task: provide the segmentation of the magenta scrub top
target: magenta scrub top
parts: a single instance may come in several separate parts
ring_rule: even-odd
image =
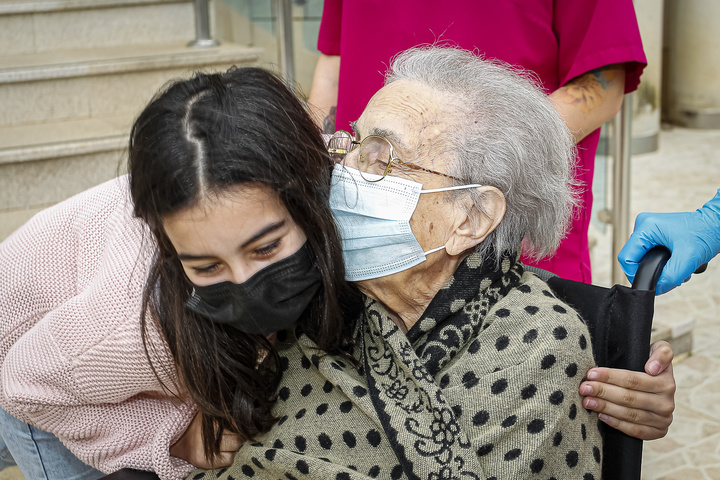
[[[412,46],[441,42],[479,52],[487,58],[496,58],[532,71],[538,75],[546,92],[550,93],[574,78],[593,69],[616,63],[626,63],[625,93],[635,90],[646,63],[634,10],[631,0],[463,0],[441,2],[437,0],[325,0],[318,44],[319,51],[327,55],[341,55],[341,61],[336,125],[337,129],[349,129],[349,123],[359,117],[372,95],[382,87],[387,66],[394,55]],[[536,262],[525,262],[553,272],[562,277],[589,283],[591,279],[587,233],[589,225],[592,200],[591,190],[595,155],[600,133],[599,128],[579,143],[576,176],[584,187],[581,197],[581,205],[573,220],[571,229],[552,258]]]

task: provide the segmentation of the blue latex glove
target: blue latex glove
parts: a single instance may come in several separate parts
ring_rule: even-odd
[[[638,268],[638,263],[645,253],[655,246],[662,245],[670,249],[672,255],[662,272],[657,285],[656,294],[662,294],[678,286],[689,279],[692,273],[699,267],[720,253],[720,188],[716,196],[695,212],[673,213],[641,213],[636,219],[634,232],[619,254],[618,259],[622,269],[631,283]]]

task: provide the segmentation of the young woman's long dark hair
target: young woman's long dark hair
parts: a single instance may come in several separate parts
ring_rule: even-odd
[[[329,207],[329,194],[332,166],[319,131],[296,96],[273,74],[258,68],[232,69],[223,74],[199,74],[188,80],[178,81],[159,94],[142,112],[132,128],[129,149],[130,186],[135,215],[145,220],[154,234],[158,249],[144,293],[143,329],[152,321],[158,321],[177,364],[180,380],[203,414],[204,453],[211,459],[218,454],[222,431],[236,432],[248,439],[268,430],[274,421],[271,411],[281,374],[278,354],[266,337],[243,333],[231,327],[217,325],[184,307],[192,287],[162,226],[165,216],[199,204],[204,196],[220,194],[233,185],[250,182],[263,184],[277,193],[294,220],[305,233],[323,279],[323,287],[300,319],[301,329],[324,351],[337,352],[350,341],[349,327],[344,321],[340,305],[353,291],[345,282],[340,241]]]

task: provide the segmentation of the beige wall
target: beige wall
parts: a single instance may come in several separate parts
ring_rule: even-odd
[[[664,114],[672,122],[699,128],[720,128],[720,0],[665,0],[665,27],[664,36],[665,58],[664,81],[666,85],[664,92]]]
[[[215,34],[219,39],[262,48],[261,62],[263,66],[281,74],[280,56],[277,36],[267,28],[269,21],[263,21],[265,28],[259,26],[249,18],[242,9],[235,8],[231,5],[222,1],[217,1],[213,3],[214,12],[213,25]],[[303,36],[308,32],[304,24],[303,7],[292,6],[295,79],[300,95],[309,95],[315,67],[319,54],[315,49],[315,42],[313,38],[310,42]],[[271,0],[266,1],[271,4]]]
[[[634,153],[653,151],[657,149],[657,142],[660,125],[661,99],[662,46],[663,14],[663,2],[659,0],[635,0],[634,4],[644,49],[648,64],[643,72],[638,90],[633,94],[633,120],[632,129]]]

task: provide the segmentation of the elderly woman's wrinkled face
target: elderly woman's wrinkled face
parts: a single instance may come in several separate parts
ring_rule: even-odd
[[[398,81],[383,88],[373,97],[355,126],[356,138],[362,139],[369,135],[380,135],[388,139],[394,147],[396,157],[403,161],[446,174],[451,153],[447,139],[450,114],[454,110],[451,100],[445,95],[417,82]],[[453,229],[448,213],[452,208],[445,193],[422,194],[410,222],[413,232],[424,252],[445,245]],[[394,166],[388,175],[406,178],[423,184],[424,190],[451,186],[451,180],[442,176],[401,166]],[[409,271],[431,270],[442,253],[429,254],[427,260]],[[357,168],[357,149],[346,157],[346,165]]]

